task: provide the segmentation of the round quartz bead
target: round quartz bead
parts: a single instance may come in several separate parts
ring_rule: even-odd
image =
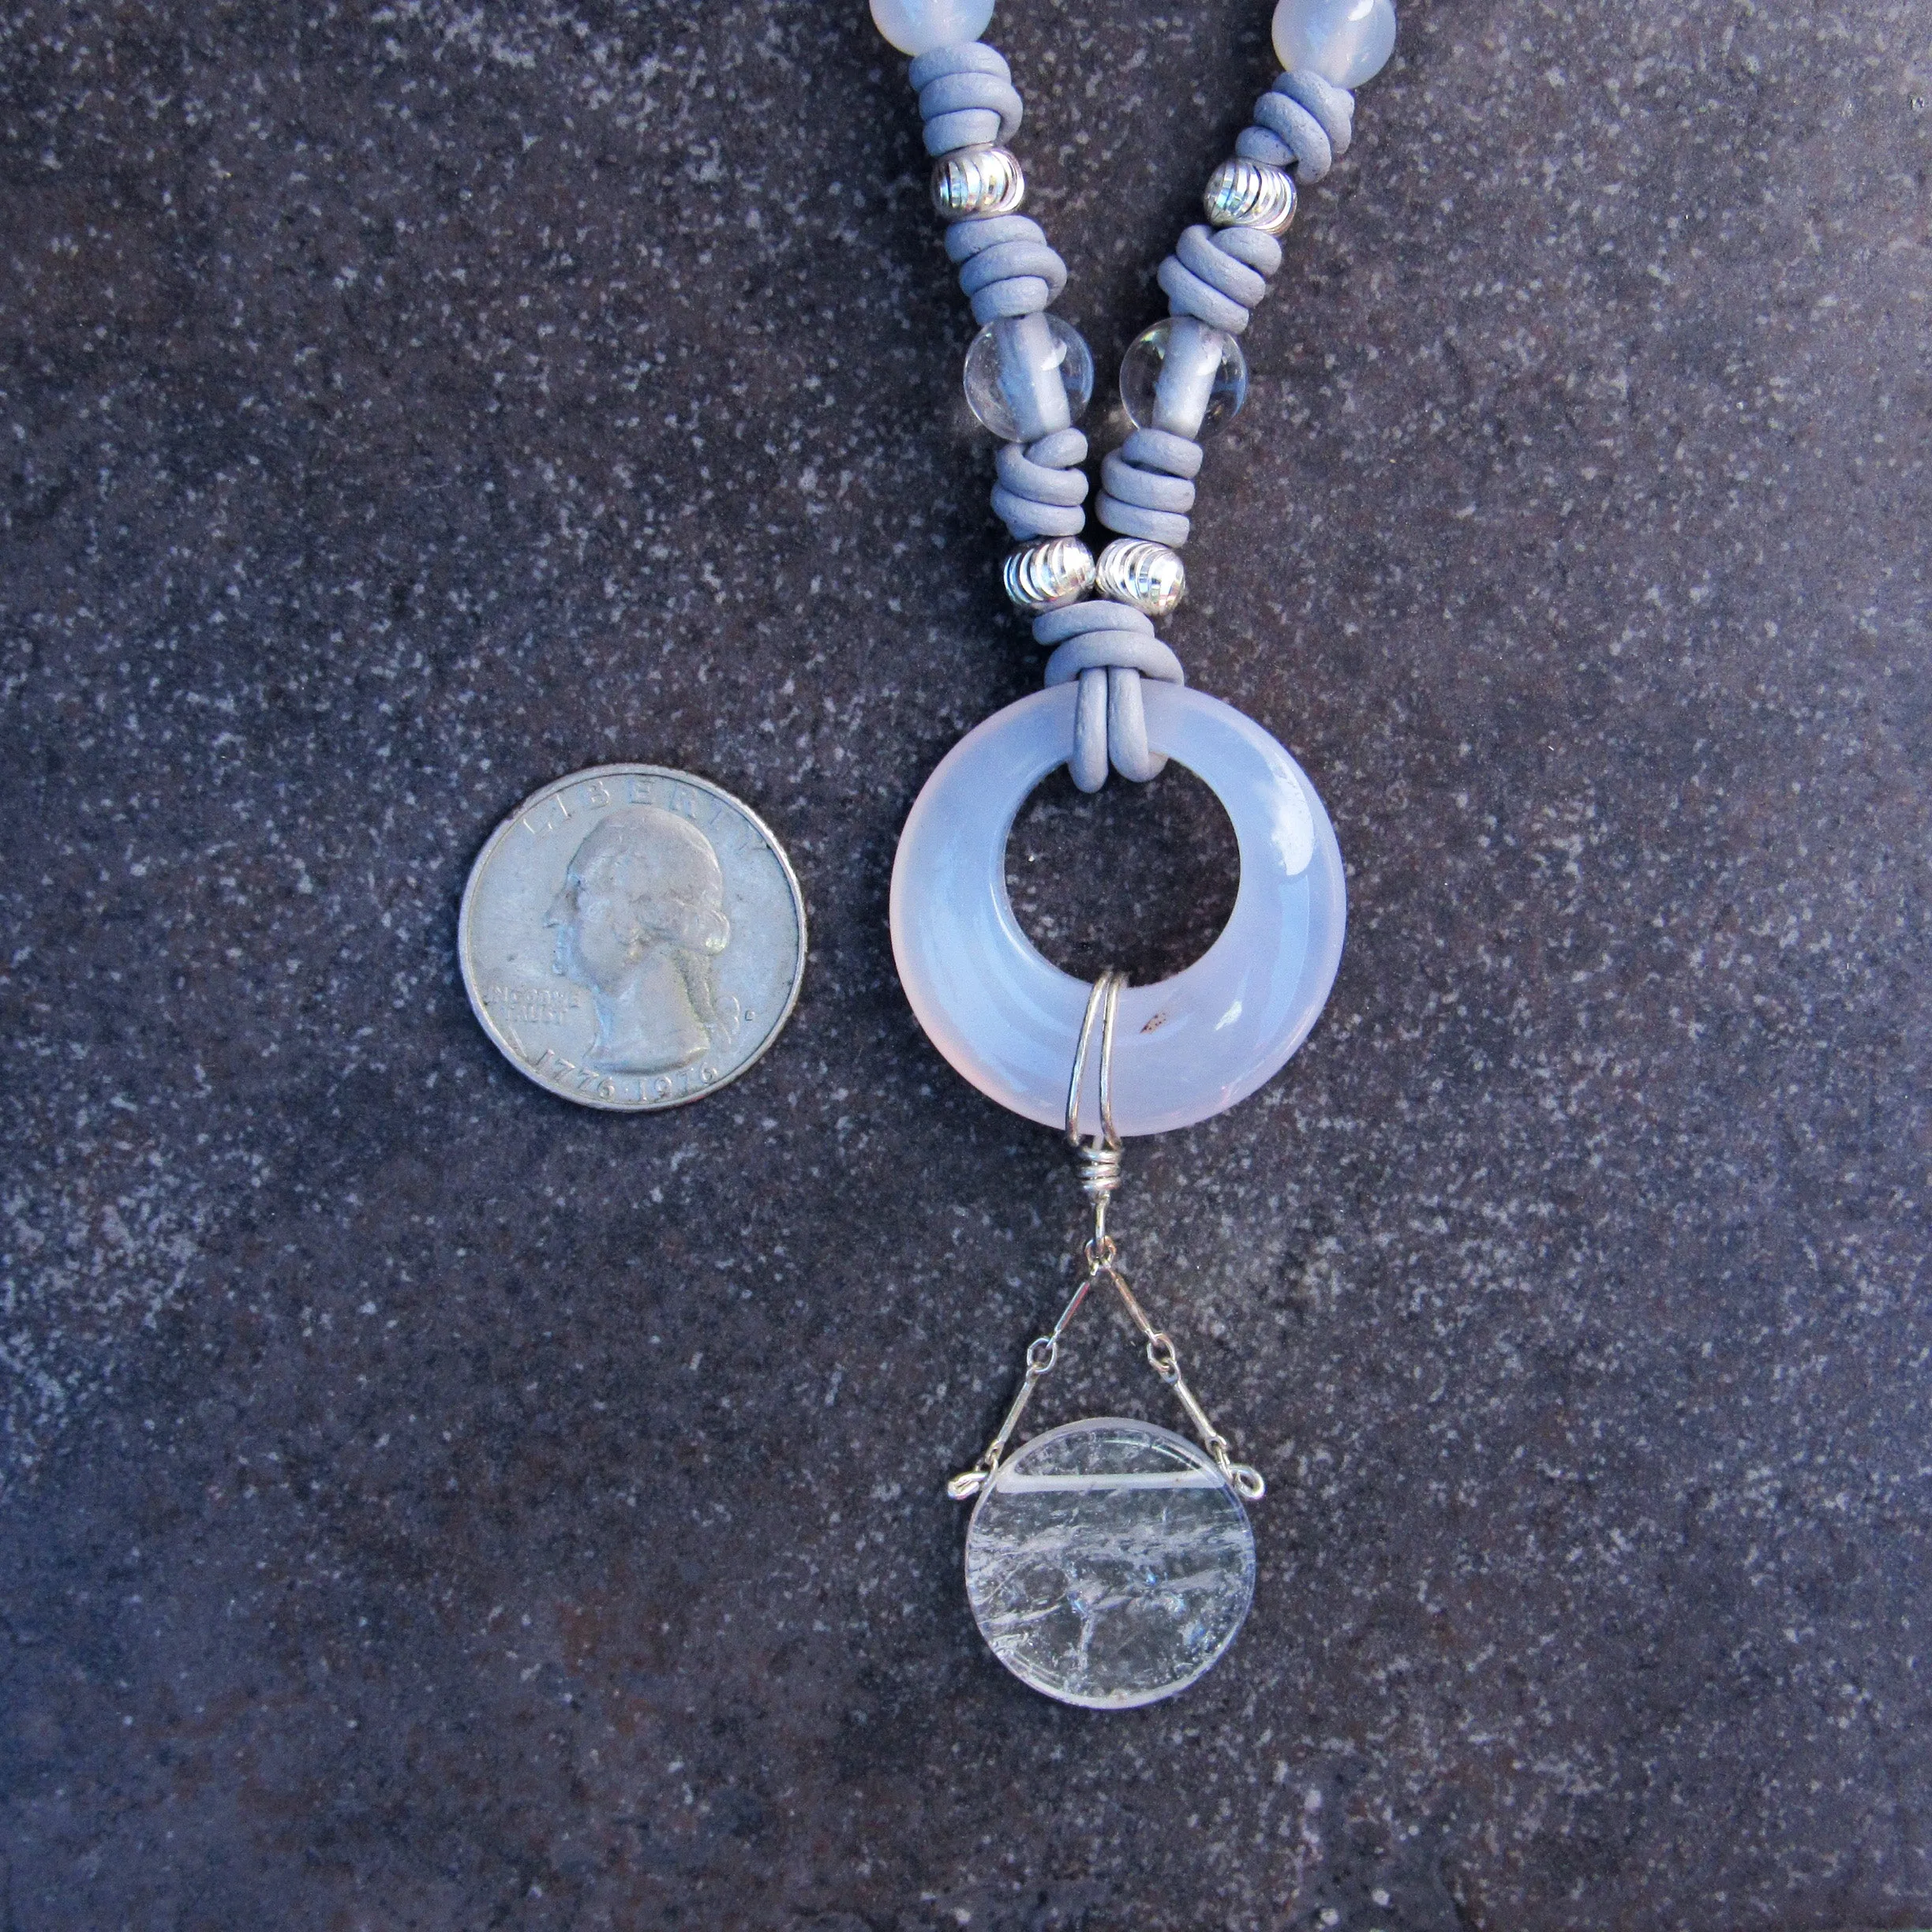
[[[1272,18],[1272,40],[1279,60],[1287,72],[1311,71],[1339,87],[1354,90],[1382,69],[1393,51],[1397,24],[1391,0],[1280,0]]]
[[[1095,586],[1103,597],[1128,605],[1155,619],[1170,613],[1185,596],[1185,568],[1180,556],[1167,545],[1140,539],[1118,539],[1102,551],[1095,571]]]
[[[1210,178],[1202,198],[1209,221],[1216,227],[1241,226],[1259,228],[1277,238],[1286,233],[1294,219],[1297,203],[1293,178],[1283,168],[1238,157],[1220,164]]]
[[[973,414],[982,425],[1004,440],[1029,442],[1071,425],[1083,415],[1093,392],[1094,367],[1091,350],[1078,331],[1057,316],[1042,313],[995,322],[982,330],[968,349],[964,367],[964,392]]]
[[[1004,147],[992,146],[960,150],[937,162],[931,180],[931,198],[937,212],[947,221],[1013,214],[1022,206],[1025,194],[1024,177],[1018,159]]]
[[[935,48],[979,40],[992,19],[994,0],[871,0],[871,13],[879,32],[897,50],[915,57]]]
[[[1246,399],[1249,376],[1245,356],[1236,338],[1185,316],[1165,319],[1147,329],[1129,346],[1120,368],[1121,401],[1136,428],[1160,429],[1194,440],[1211,432],[1234,416]]]
[[[1003,584],[1010,599],[1022,609],[1035,615],[1080,599],[1093,585],[1095,572],[1095,559],[1085,543],[1077,537],[1058,536],[1024,545],[1009,554],[1003,567]]]

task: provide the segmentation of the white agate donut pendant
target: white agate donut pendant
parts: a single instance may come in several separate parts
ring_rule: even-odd
[[[1227,926],[1204,955],[1174,978],[1121,994],[1112,1070],[1114,1116],[1124,1136],[1190,1126],[1234,1105],[1269,1080],[1305,1039],[1327,998],[1340,960],[1346,907],[1343,866],[1330,820],[1312,784],[1290,754],[1264,729],[1226,703],[1181,686],[1146,682],[1142,687],[1150,746],[1190,769],[1217,795],[1236,832],[1241,870],[1235,905]],[[953,1067],[992,1099],[1039,1124],[1065,1125],[1068,1073],[1079,1045],[1089,987],[1047,962],[1018,925],[1005,886],[1005,849],[1017,811],[1042,778],[1069,756],[1078,687],[1070,683],[1022,698],[968,732],[933,772],[910,814],[899,842],[891,889],[890,922],[897,972],[921,1027]],[[1081,1113],[1099,1117],[1098,1064],[1090,1066]]]

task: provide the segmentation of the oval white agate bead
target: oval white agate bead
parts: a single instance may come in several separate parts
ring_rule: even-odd
[[[1312,71],[1336,86],[1353,90],[1378,73],[1391,55],[1397,24],[1391,0],[1280,0],[1273,17],[1271,33],[1276,55],[1286,71]]]
[[[975,41],[983,34],[994,14],[994,0],[871,0],[871,13],[879,32],[897,51],[915,57],[940,47]]]
[[[1141,1135],[1187,1126],[1230,1107],[1271,1077],[1306,1037],[1326,1001],[1339,963],[1346,906],[1342,863],[1332,828],[1313,786],[1286,750],[1259,725],[1222,702],[1183,687],[1141,681],[1149,746],[1193,769],[1218,796],[1236,830],[1241,877],[1230,921],[1205,954],[1173,979],[1121,994],[1113,1072],[1115,1120],[1123,1135]],[[1015,814],[1039,781],[1069,755],[1079,690],[1077,682],[1028,696],[980,724],[941,761],[913,807],[899,842],[891,889],[890,920],[896,964],[909,1001],[930,1039],[960,1074],[1002,1106],[1045,1125],[1064,1125],[1067,1085],[1090,989],[1045,960],[1020,929],[1005,889],[1005,852]],[[1098,1054],[1090,1056],[1082,1118],[1098,1119]]]

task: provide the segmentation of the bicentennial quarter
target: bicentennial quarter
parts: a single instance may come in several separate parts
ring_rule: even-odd
[[[459,912],[458,950],[470,1002],[487,1033],[519,1069],[547,1090],[590,1106],[625,1111],[656,1110],[691,1102],[736,1078],[765,1054],[788,1019],[799,991],[806,951],[806,915],[798,882],[776,837],[750,809],[707,780],[653,766],[624,764],[586,769],[542,788],[492,833],[473,867]]]

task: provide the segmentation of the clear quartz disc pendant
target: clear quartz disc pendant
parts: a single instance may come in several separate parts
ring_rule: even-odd
[[[1073,1422],[1032,1438],[1001,1466],[979,1494],[967,1531],[966,1590],[981,1633],[998,1658],[1032,1688],[1065,1703],[1114,1710],[1148,1704],[1181,1692],[1207,1672],[1233,1642],[1252,1601],[1256,1563],[1253,1534],[1241,1499],[1205,1451],[1174,1433],[1140,1421],[1103,1417]]]

